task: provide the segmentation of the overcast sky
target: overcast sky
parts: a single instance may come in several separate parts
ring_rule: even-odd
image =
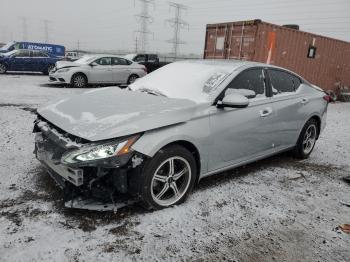
[[[81,49],[108,50],[116,50],[120,49],[133,51],[135,47],[135,31],[140,28],[135,15],[141,12],[141,3],[137,0],[58,0],[54,1],[46,0],[0,0],[0,42],[6,42],[12,40],[23,41],[23,16],[27,25],[27,41],[41,41],[45,40],[44,20],[49,20],[49,39],[51,43],[63,44],[69,49],[76,48],[79,39]],[[302,30],[341,39],[350,42],[350,0],[251,0],[247,1],[229,0],[173,0],[188,7],[181,17],[189,24],[189,28],[181,29],[181,39],[187,43],[180,46],[180,52],[202,54],[204,45],[205,25],[211,23],[257,19],[278,24],[299,24]],[[169,8],[169,1],[154,0],[154,5],[150,6],[149,13],[153,18],[153,22],[149,26],[149,30],[153,32],[149,42],[149,50],[166,53],[171,51],[171,45],[165,41],[173,37],[173,30],[164,20],[174,17],[174,10]]]

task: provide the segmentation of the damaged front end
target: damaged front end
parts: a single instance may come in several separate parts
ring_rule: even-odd
[[[116,211],[117,209],[130,204],[136,201],[134,190],[135,185],[130,185],[130,176],[134,176],[140,170],[146,156],[132,150],[131,146],[134,144],[141,135],[140,134],[101,142],[91,142],[64,132],[64,131],[53,125],[39,115],[35,122],[33,132],[36,133],[35,140],[35,148],[34,152],[37,158],[46,168],[50,174],[64,191],[66,207],[96,210],[111,210]]]

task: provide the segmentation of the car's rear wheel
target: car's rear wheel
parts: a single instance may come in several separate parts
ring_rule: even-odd
[[[84,74],[79,73],[74,75],[73,74],[71,81],[71,85],[76,88],[81,88],[86,87],[88,83],[87,78]]]
[[[312,152],[316,142],[318,135],[319,130],[318,129],[318,125],[316,120],[312,118],[312,119],[308,120],[308,121],[303,128],[298,139],[298,141],[294,149],[294,156],[298,158],[304,159],[308,158],[311,153]]]
[[[131,75],[130,75],[127,82],[128,85],[134,83],[136,80],[137,78],[138,80],[139,76],[135,74]]]
[[[144,166],[140,183],[140,193],[143,206],[149,209],[161,209],[182,203],[192,189],[194,184],[197,170],[196,169],[196,163],[192,154],[184,147],[177,145],[172,145],[161,150]]]
[[[7,69],[6,65],[0,63],[0,74],[2,74],[6,73]]]

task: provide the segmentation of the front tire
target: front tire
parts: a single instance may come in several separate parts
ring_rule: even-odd
[[[74,74],[72,77],[71,81],[71,85],[75,88],[82,88],[87,86],[88,82],[87,78],[84,74],[78,73],[79,74]]]
[[[319,128],[318,130],[318,125],[316,120],[312,118],[312,119],[308,120],[307,122],[303,128],[300,134],[296,145],[294,149],[293,154],[296,158],[304,159],[308,158],[311,153],[312,152],[316,142],[318,136]]]
[[[7,69],[6,65],[5,65],[1,63],[0,64],[0,74],[5,74],[7,70]]]
[[[179,204],[185,201],[186,198],[193,188],[197,172],[195,159],[191,153],[184,147],[177,145],[172,145],[163,149],[162,149],[145,165],[141,173],[140,195],[143,206],[147,209],[155,209],[157,210]]]

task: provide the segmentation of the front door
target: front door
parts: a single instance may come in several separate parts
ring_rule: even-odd
[[[214,107],[210,117],[211,139],[212,148],[208,167],[210,171],[241,163],[250,159],[262,156],[272,151],[274,147],[274,139],[272,125],[275,113],[270,104],[270,98],[266,96],[266,84],[264,72],[262,68],[255,68],[246,70],[239,74],[227,87],[225,94],[232,92],[237,92],[249,98],[250,102],[247,108],[226,108],[222,109]]]
[[[10,65],[9,71],[32,71],[28,69],[30,69],[31,65],[30,51],[28,50],[20,50],[12,57]]]
[[[111,57],[103,57],[93,61],[97,64],[92,67],[91,68],[89,75],[89,82],[92,83],[113,83],[113,75],[111,63]]]

